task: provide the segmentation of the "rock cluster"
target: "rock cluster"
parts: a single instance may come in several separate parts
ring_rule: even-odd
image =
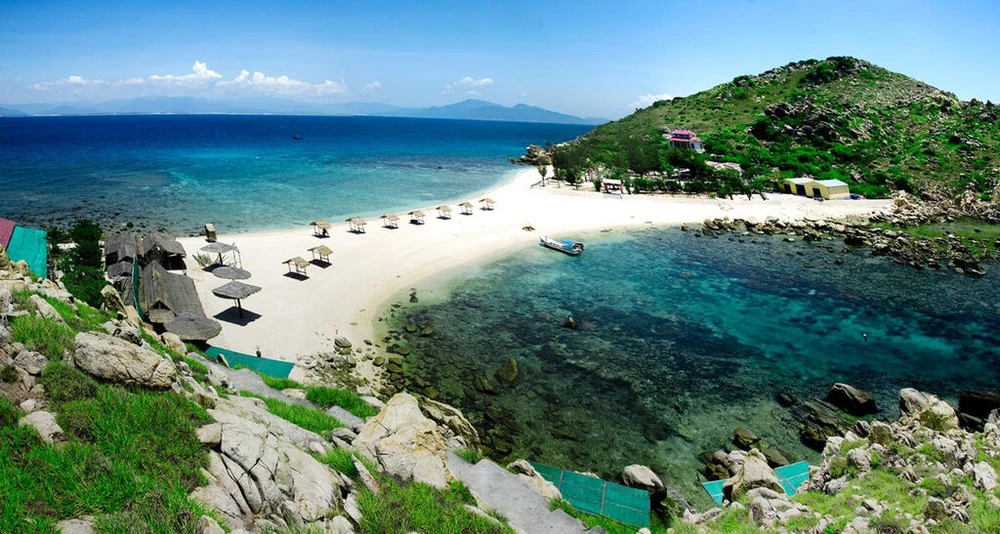
[[[702,228],[696,231],[696,235],[718,236],[724,233],[736,234],[740,240],[751,239],[756,235],[768,235],[785,236],[785,240],[791,242],[797,239],[814,242],[840,241],[847,246],[839,250],[845,254],[855,253],[854,247],[863,246],[869,249],[874,256],[887,256],[897,263],[917,268],[950,269],[957,273],[972,276],[984,276],[986,272],[979,262],[983,259],[1000,259],[1000,240],[993,242],[983,239],[965,239],[952,235],[941,237],[924,237],[871,225],[866,221],[831,221],[806,219],[799,221],[785,221],[769,216],[764,222],[740,219],[719,218],[705,220]],[[901,219],[894,215],[880,216],[875,214],[872,220],[882,220],[903,226],[919,224],[926,216],[923,214]],[[943,220],[953,220],[959,217],[976,217],[983,212],[1000,209],[992,207],[969,208],[970,214],[957,215],[953,209]],[[980,219],[986,221],[1000,220],[1000,212],[988,217],[984,215]],[[895,213],[908,213],[908,207],[900,208],[898,202]],[[973,204],[980,207],[986,203]],[[844,263],[838,259],[835,264]]]

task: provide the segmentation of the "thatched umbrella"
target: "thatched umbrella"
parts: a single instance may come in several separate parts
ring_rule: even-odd
[[[262,290],[262,288],[237,281],[234,280],[213,290],[213,294],[221,298],[231,299],[236,301],[239,312],[239,317],[243,318],[243,312],[241,304],[241,300],[246,298]]]
[[[166,331],[176,334],[183,340],[188,341],[206,341],[218,335],[221,331],[222,327],[217,321],[203,317],[196,317],[188,315],[180,315],[174,320],[163,325]]]
[[[243,280],[251,278],[251,273],[243,269],[231,266],[227,266],[223,265],[212,270],[212,274],[218,278],[234,280]]]
[[[491,198],[487,197],[480,200],[479,202],[483,204],[483,208],[481,209],[488,210],[492,210],[494,209],[495,201]]]
[[[452,210],[448,205],[444,205],[436,208],[439,213],[439,218],[444,219],[450,219]]]
[[[383,222],[384,227],[389,228],[398,228],[398,224],[399,218],[396,214],[388,214],[386,215],[382,215],[381,218]]]
[[[328,232],[331,227],[331,225],[328,221],[322,220],[311,221],[310,226],[314,226],[314,235],[318,237],[324,237],[328,236]]]
[[[467,215],[471,215],[473,214],[472,210],[473,206],[470,202],[466,201],[459,204],[459,205],[462,209],[462,214]]]
[[[200,250],[206,252],[219,255],[218,264],[223,264],[223,254],[236,250],[236,246],[218,242],[213,242],[201,248]]]

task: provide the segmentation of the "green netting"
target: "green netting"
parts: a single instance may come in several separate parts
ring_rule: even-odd
[[[532,462],[533,467],[547,480],[553,483],[561,492],[564,498],[576,509],[589,514],[604,516],[622,523],[639,527],[648,527],[650,523],[650,505],[648,492],[631,488],[574,472]]]
[[[784,466],[773,469],[776,477],[788,496],[793,496],[797,490],[809,477],[809,471],[810,465],[806,462],[799,462],[797,463]],[[708,482],[702,483],[704,490],[721,506],[724,500],[723,487],[726,480],[717,480]]]
[[[260,358],[217,347],[210,347],[204,352],[209,356],[217,360],[219,355],[223,355],[230,367],[242,366],[272,377],[281,378],[287,378],[294,367],[293,363],[266,358]]]
[[[46,232],[42,230],[26,228],[17,225],[13,232],[8,246],[7,253],[11,261],[26,261],[31,272],[42,278],[47,278],[47,245]]]

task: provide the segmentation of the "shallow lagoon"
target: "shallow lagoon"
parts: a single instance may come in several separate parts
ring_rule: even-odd
[[[461,407],[498,453],[614,477],[628,463],[649,463],[696,504],[708,504],[698,489],[699,456],[726,445],[735,426],[745,425],[782,450],[793,461],[818,457],[798,442],[798,424],[772,399],[782,391],[803,399],[822,397],[833,382],[843,381],[874,393],[885,417],[895,417],[898,389],[911,386],[953,399],[961,389],[995,387],[1000,377],[1000,279],[995,265],[983,280],[900,266],[861,250],[847,251],[841,242],[786,243],[777,238],[700,237],[674,229],[653,229],[627,234],[590,235],[586,254],[575,259],[535,246],[452,283],[446,300],[405,306],[389,321],[398,331],[405,322],[429,323],[435,331],[431,337],[406,336],[412,350],[406,365],[409,378],[436,388],[441,399]],[[508,386],[493,375],[511,356],[517,360],[521,376]],[[562,326],[568,315],[580,321],[579,331]],[[497,393],[481,393],[483,378]]]

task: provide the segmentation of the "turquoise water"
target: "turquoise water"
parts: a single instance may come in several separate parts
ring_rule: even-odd
[[[591,236],[585,254],[577,259],[534,247],[454,282],[444,303],[404,305],[389,322],[396,326],[409,321],[434,327],[431,338],[402,334],[412,349],[407,365],[409,376],[432,384],[442,400],[461,406],[495,451],[552,465],[615,476],[629,463],[651,464],[695,503],[705,500],[698,487],[699,456],[726,446],[735,426],[747,426],[783,451],[792,460],[815,460],[817,455],[799,443],[797,424],[773,399],[783,391],[801,399],[822,398],[833,382],[845,381],[875,394],[884,416],[895,417],[898,389],[910,386],[953,398],[964,388],[995,388],[1000,378],[1000,283],[995,275],[980,279],[902,267],[860,251],[848,254],[841,243],[784,243],[777,239],[748,240],[700,238],[671,228],[614,236]],[[492,374],[511,356],[519,362],[521,377],[507,387]],[[486,395],[475,388],[476,376],[488,379],[499,393]],[[562,324],[569,315],[580,321],[580,330],[567,329]]]
[[[305,224],[314,219],[342,220],[352,215],[369,216],[470,196],[500,183],[519,169],[507,162],[507,157],[522,155],[526,145],[563,142],[586,132],[589,127],[573,125],[371,117],[205,116],[125,116],[0,118],[0,215],[23,223],[46,227],[78,217],[88,217],[111,227],[131,223],[145,228],[184,233],[197,232],[205,222],[213,222],[220,232],[263,230]]]

